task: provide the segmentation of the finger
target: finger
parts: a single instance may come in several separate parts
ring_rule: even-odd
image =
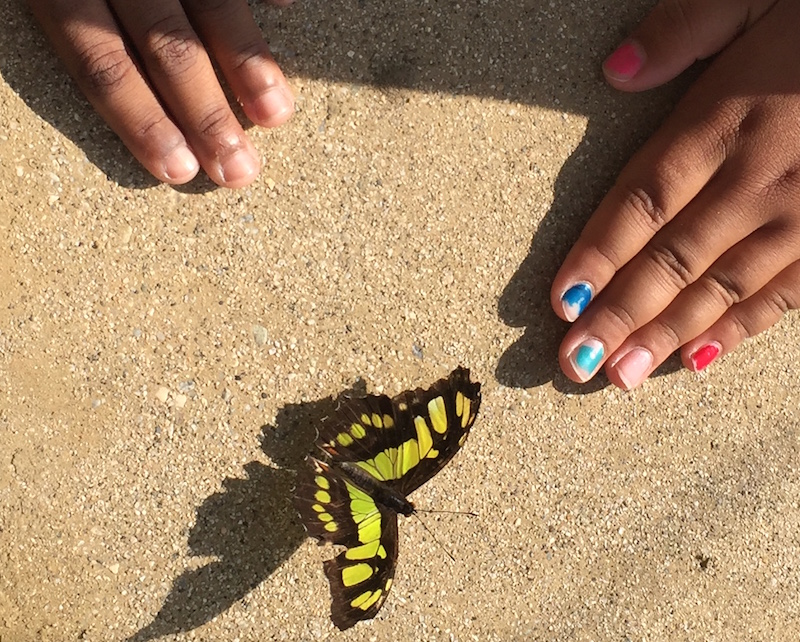
[[[629,336],[609,359],[606,368],[609,379],[621,388],[629,390],[637,386],[671,354],[710,327],[728,311],[762,290],[772,279],[800,257],[800,233],[784,227],[763,227],[729,250],[699,279],[680,294],[657,318]]]
[[[199,169],[199,163],[180,130],[168,116],[148,85],[126,47],[118,26],[106,4],[97,0],[62,0],[54,2],[43,0],[32,0],[30,6],[68,70],[90,102],[142,165],[159,180],[174,184],[185,183],[192,179]]]
[[[609,83],[619,89],[627,91],[638,91],[654,87],[672,79],[697,60],[706,58],[716,53],[756,20],[773,4],[775,0],[661,0],[658,4],[632,34],[603,62],[603,71]]]
[[[192,27],[178,0],[144,0],[138,3],[132,3],[121,0],[112,0],[112,4],[136,49],[148,76],[165,105],[174,116],[206,172],[213,181],[226,187],[241,187],[252,182],[259,170],[259,161],[256,152],[233,113],[223,92],[204,46]]]
[[[681,359],[685,367],[694,371],[699,371],[704,369],[719,357],[730,352],[746,339],[765,331],[779,321],[788,311],[800,308],[800,260],[790,265],[753,296],[729,309],[718,321],[707,330],[681,348]]]
[[[225,2],[210,2],[199,0],[192,0],[185,3],[196,27],[208,46],[248,117],[258,125],[272,127],[285,123],[294,112],[294,100],[285,78],[274,60],[246,2],[239,0],[229,0]]]

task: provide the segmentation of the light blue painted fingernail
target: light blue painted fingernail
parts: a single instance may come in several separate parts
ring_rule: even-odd
[[[594,374],[603,359],[604,353],[604,346],[599,340],[592,338],[586,340],[581,344],[571,353],[569,358],[579,378],[584,382],[589,380]]]
[[[579,282],[571,287],[562,295],[561,300],[564,313],[567,321],[572,322],[576,320],[585,309],[588,304],[591,300],[593,295],[593,288],[589,283],[583,282]]]

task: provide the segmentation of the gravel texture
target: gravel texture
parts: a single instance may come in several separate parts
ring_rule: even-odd
[[[453,0],[303,0],[287,10],[253,7],[297,95],[297,115],[278,131],[249,130],[266,168],[254,186],[238,191],[219,190],[202,178],[179,190],[154,184],[84,102],[22,7],[7,1],[0,7],[0,551],[0,641],[151,640],[269,641],[776,640],[800,636],[800,479],[798,475],[799,318],[793,315],[698,376],[671,362],[638,391],[626,395],[602,381],[578,388],[558,373],[555,354],[564,326],[548,309],[548,281],[588,215],[633,150],[652,132],[687,83],[639,96],[617,94],[603,84],[598,65],[650,3]],[[473,511],[479,516],[424,515],[439,544],[414,519],[400,520],[401,553],[394,589],[377,619],[340,634],[328,621],[329,593],[321,562],[331,552],[308,541],[289,501],[295,472],[334,396],[346,390],[387,392],[430,384],[461,363],[484,385],[482,412],[462,453],[412,498],[421,508]]]

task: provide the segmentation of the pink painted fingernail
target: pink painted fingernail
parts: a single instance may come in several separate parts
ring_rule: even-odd
[[[645,59],[645,55],[643,50],[639,44],[634,41],[627,41],[621,45],[604,61],[603,66],[606,75],[611,79],[624,82],[629,80],[635,76],[643,66]]]
[[[704,345],[698,349],[689,357],[694,371],[697,372],[701,371],[717,358],[721,351],[722,347],[719,343],[714,341]]]
[[[625,390],[630,390],[641,384],[645,379],[649,373],[653,363],[653,356],[651,352],[644,348],[636,347],[626,354],[618,361],[614,365],[618,375],[625,387]]]

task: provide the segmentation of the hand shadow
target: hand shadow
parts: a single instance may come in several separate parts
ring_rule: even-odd
[[[312,448],[319,422],[334,412],[340,398],[366,395],[365,383],[359,379],[354,385],[337,396],[299,404],[288,404],[278,412],[275,424],[262,426],[261,446],[275,467],[254,460],[245,465],[246,478],[228,478],[223,481],[223,490],[208,497],[198,508],[196,521],[189,534],[188,543],[192,554],[199,557],[216,557],[214,561],[184,572],[176,579],[159,612],[151,623],[129,638],[127,642],[144,642],[168,635],[190,631],[208,622],[247,595],[293,554],[307,536],[291,502],[296,471]]]
[[[498,382],[509,387],[530,388],[552,381],[556,390],[573,394],[588,394],[611,384],[602,371],[586,384],[578,384],[570,380],[561,372],[557,359],[559,344],[570,325],[555,316],[550,303],[550,288],[557,271],[591,213],[610,186],[627,159],[644,140],[647,126],[639,125],[638,135],[631,135],[629,122],[620,122],[615,118],[600,118],[596,116],[589,120],[584,138],[559,171],[554,190],[554,202],[534,234],[529,252],[504,290],[498,302],[498,313],[502,321],[512,327],[524,327],[524,332],[501,356],[496,371]],[[656,95],[657,104],[647,97],[626,95],[608,96],[607,109],[611,111],[627,98],[641,111],[643,104],[647,107],[654,124],[672,102],[666,99],[676,95],[688,81],[684,79]],[[651,376],[662,376],[683,368],[676,353],[662,364]]]

